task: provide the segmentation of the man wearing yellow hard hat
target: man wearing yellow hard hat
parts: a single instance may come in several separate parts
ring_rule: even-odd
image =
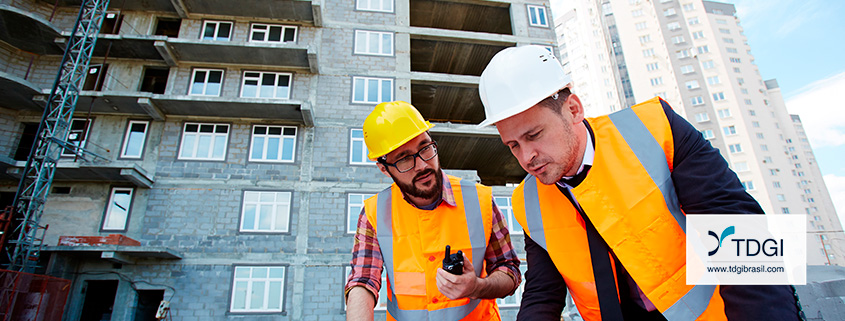
[[[353,248],[352,269],[346,286],[347,304],[347,320],[372,320],[374,307],[381,286],[387,286],[387,320],[501,320],[495,299],[509,295],[520,285],[519,261],[511,243],[505,220],[493,200],[491,188],[444,174],[439,163],[437,144],[428,131],[433,126],[409,103],[398,101],[378,104],[364,122],[363,131],[370,158],[376,161],[381,172],[393,179],[394,184],[366,201],[359,220]],[[381,284],[382,268],[387,274],[387,284]]]
[[[541,46],[523,46],[504,49],[495,55],[480,77],[479,90],[487,118],[479,126],[495,124],[503,142],[529,174],[513,192],[512,204],[515,217],[524,229],[528,270],[518,320],[559,320],[568,291],[583,320],[797,320],[799,315],[793,288],[787,285],[766,285],[746,286],[687,285],[685,275],[686,215],[718,213],[763,213],[762,208],[745,190],[718,151],[689,123],[674,112],[664,100],[657,98],[606,116],[586,119],[580,98],[571,92],[570,78],[554,55]]]

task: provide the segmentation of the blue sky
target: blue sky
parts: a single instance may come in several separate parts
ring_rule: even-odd
[[[763,80],[777,78],[789,112],[800,116],[841,221],[845,221],[845,145],[845,104],[840,96],[845,92],[845,37],[841,34],[845,29],[845,1],[795,0],[732,0],[727,2],[735,4],[740,22],[744,29]]]
[[[841,221],[845,223],[845,99],[838,97],[845,92],[845,21],[845,1],[797,0],[726,0],[721,2],[734,4],[757,65],[764,80],[776,78],[778,82],[789,112],[800,116]],[[554,15],[564,13],[559,8],[565,0],[551,0]]]

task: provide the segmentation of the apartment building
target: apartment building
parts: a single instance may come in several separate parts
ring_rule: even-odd
[[[811,150],[797,116],[789,115],[775,80],[763,81],[733,4],[695,0],[599,0],[565,2],[555,21],[562,59],[572,73],[576,93],[584,92],[595,101],[592,111],[604,113],[658,96],[662,97],[681,115],[691,122],[722,154],[748,191],[761,205],[767,213],[808,214],[808,265],[844,264],[845,237]]]
[[[393,100],[408,100],[436,125],[431,132],[439,143],[441,163],[448,173],[494,185],[496,198],[514,230],[513,243],[524,258],[521,232],[510,214],[510,189],[505,183],[519,182],[525,174],[500,141],[495,130],[474,128],[485,117],[477,91],[478,76],[495,53],[507,47],[536,43],[556,52],[550,9],[547,1],[318,0],[310,1],[247,1],[153,0],[145,1],[111,1],[66,140],[90,152],[82,155],[67,150],[60,161],[40,224],[49,225],[37,272],[72,280],[64,320],[131,320],[152,316],[161,301],[168,301],[172,320],[345,320],[343,293],[356,219],[365,199],[391,183],[367,158],[360,125],[376,103]],[[11,203],[81,1],[63,0],[11,0],[0,3],[0,127],[0,194],[3,207]],[[522,290],[499,302],[504,319],[514,319]],[[385,319],[384,295],[379,296],[377,319]]]

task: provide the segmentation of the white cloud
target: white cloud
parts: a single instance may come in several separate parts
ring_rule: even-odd
[[[814,82],[798,90],[800,93],[788,99],[786,105],[790,113],[800,115],[805,130],[814,148],[845,145],[845,104],[842,99],[842,95],[845,90],[845,71],[831,77]]]
[[[845,176],[838,176],[833,174],[829,174],[823,176],[831,198],[833,202],[837,212],[839,216],[840,223],[845,223]]]

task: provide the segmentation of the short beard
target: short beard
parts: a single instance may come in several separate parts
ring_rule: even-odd
[[[392,172],[388,172],[401,191],[405,194],[416,198],[429,199],[434,198],[442,193],[442,171],[433,169],[429,169],[417,174],[412,181],[408,184],[402,182],[396,178]],[[418,177],[425,175],[429,173],[433,173],[435,177],[433,178],[435,183],[432,189],[428,191],[424,191],[416,187],[414,183]]]

